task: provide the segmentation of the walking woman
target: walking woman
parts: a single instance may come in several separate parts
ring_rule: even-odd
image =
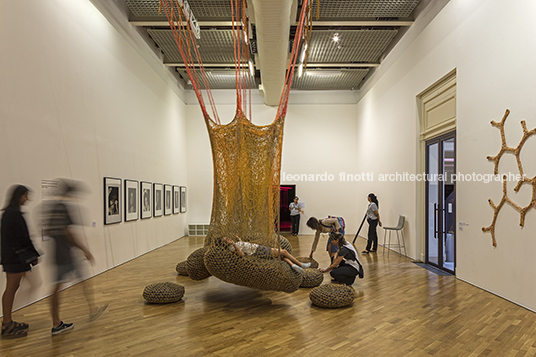
[[[379,213],[379,203],[377,198],[374,193],[370,193],[367,198],[368,198],[369,204],[367,210],[367,221],[369,225],[368,234],[368,240],[366,248],[362,253],[367,254],[377,251],[378,242],[378,238],[376,228],[379,224],[380,228],[382,225]]]
[[[26,223],[21,210],[21,206],[25,204],[28,199],[29,190],[25,186],[17,185],[11,188],[10,200],[8,201],[1,219],[1,264],[6,275],[6,286],[2,298],[2,305],[3,319],[1,332],[2,338],[9,338],[26,336],[28,331],[29,325],[25,323],[19,323],[12,320],[12,311],[15,294],[19,287],[22,278],[26,272],[31,270],[31,266],[37,264],[39,255],[32,243]]]

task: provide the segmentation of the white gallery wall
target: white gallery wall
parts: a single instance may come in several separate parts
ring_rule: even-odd
[[[453,69],[457,71],[457,171],[463,174],[493,174],[493,164],[485,158],[498,154],[501,145],[500,132],[489,124],[491,120],[500,121],[507,108],[512,110],[506,126],[507,145],[516,147],[522,136],[520,121],[525,120],[529,130],[536,127],[536,105],[533,99],[536,88],[536,70],[532,64],[536,59],[536,47],[526,40],[536,37],[532,16],[536,10],[536,2],[519,0],[506,2],[498,0],[479,1],[451,0],[438,15],[401,55],[363,97],[357,106],[358,134],[357,160],[359,169],[366,171],[405,171],[419,174],[419,121],[416,96]],[[493,247],[490,233],[482,233],[481,228],[492,224],[493,212],[487,201],[490,197],[497,205],[502,197],[501,182],[457,182],[457,226],[464,225],[457,230],[456,263],[456,277],[536,311],[536,274],[532,266],[532,254],[536,249],[536,212],[533,207],[527,215],[524,228],[519,227],[520,215],[507,203],[500,212],[496,229],[497,247]],[[409,234],[410,256],[418,258],[423,251],[423,233],[417,229],[418,208],[416,202],[419,197],[417,182],[385,183],[379,187],[382,216],[387,216],[400,212],[406,215],[413,234]],[[525,173],[530,177],[536,176],[536,137],[532,137],[524,145],[521,156]],[[513,189],[515,182],[508,182],[508,196],[519,205],[525,207],[531,202],[531,186],[526,184],[517,194]],[[514,155],[506,155],[499,166],[500,172],[519,173]],[[375,146],[374,161],[365,148]]]
[[[90,274],[99,273],[183,236],[186,231],[187,213],[108,225],[103,223],[103,176],[187,186],[184,104],[172,88],[124,38],[88,0],[54,0],[29,2],[13,1],[0,1],[0,167],[0,188],[4,200],[4,192],[13,184],[20,183],[32,188],[31,201],[23,208],[34,244],[44,255],[41,263],[36,266],[17,294],[15,307],[19,307],[49,294],[53,270],[51,265],[53,241],[42,241],[39,210],[42,196],[41,181],[63,177],[82,181],[91,191],[78,200],[84,211],[85,226],[76,228],[79,237],[89,248],[97,260]],[[0,290],[5,286],[5,273],[0,278]]]

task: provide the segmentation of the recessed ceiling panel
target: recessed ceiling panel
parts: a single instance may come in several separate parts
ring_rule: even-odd
[[[235,89],[236,87],[235,71],[233,70],[209,69],[205,70],[206,75],[206,79],[210,89]],[[183,78],[188,82],[188,76],[186,70],[182,68],[177,69],[177,71],[181,76]],[[246,83],[247,87],[251,87],[252,89],[256,89],[257,85],[254,78],[253,81],[249,83]],[[201,89],[205,89],[204,81],[198,78],[198,82],[200,83]],[[194,73],[199,76],[199,71],[195,71]],[[248,76],[246,80],[251,80],[252,77]],[[247,76],[248,72],[245,72]]]
[[[319,20],[342,18],[366,18],[399,17],[408,17],[417,5],[420,0],[320,0],[320,16]],[[316,14],[316,2],[315,0],[313,10]]]
[[[193,13],[197,20],[201,20],[212,19],[210,20],[224,19],[229,20],[232,16],[230,0],[190,0],[188,3]],[[125,0],[125,2],[134,16],[139,17],[161,17],[165,18],[165,12],[160,13],[159,0]]]
[[[211,63],[228,63],[232,68],[234,65],[234,58],[233,35],[232,30],[202,30],[201,34],[201,38],[197,40],[198,49],[203,63],[207,66]],[[149,34],[163,52],[165,56],[165,62],[183,62],[176,44],[172,30],[148,29]]]
[[[389,44],[398,32],[398,29],[372,30],[315,30],[313,29],[309,43],[308,64],[329,62],[344,63],[375,63],[379,61],[381,56]],[[333,41],[334,34],[338,34],[338,42]]]
[[[293,80],[292,89],[309,90],[346,90],[357,89],[359,85],[370,69],[366,68],[364,69],[345,69],[341,70],[325,69],[305,69],[301,77],[298,77],[297,70],[295,71],[295,75]]]

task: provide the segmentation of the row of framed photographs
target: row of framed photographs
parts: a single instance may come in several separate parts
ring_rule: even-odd
[[[108,224],[121,223],[123,215],[125,221],[131,221],[148,218],[181,213],[186,212],[186,187],[173,185],[132,180],[108,177],[104,177],[104,223]]]

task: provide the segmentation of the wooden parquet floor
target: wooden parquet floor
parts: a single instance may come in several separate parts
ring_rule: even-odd
[[[110,309],[97,321],[89,322],[86,305],[80,284],[61,292],[63,320],[75,323],[75,330],[52,338],[48,298],[13,313],[15,320],[28,322],[31,326],[27,337],[15,340],[0,340],[1,357],[18,356],[320,356],[536,356],[536,317],[534,313],[450,276],[439,276],[412,263],[410,259],[391,253],[389,258],[380,251],[375,254],[359,256],[365,268],[365,279],[356,281],[354,287],[357,293],[353,306],[339,309],[324,309],[312,306],[308,297],[311,289],[301,289],[291,294],[276,292],[259,291],[226,283],[213,277],[198,282],[175,273],[175,265],[204,243],[202,237],[184,237],[168,245],[92,278],[98,303],[110,303]],[[182,301],[167,305],[146,304],[141,296],[145,285],[161,281],[175,282],[184,286],[186,291]],[[307,256],[313,236],[289,237],[295,256]],[[314,255],[324,268],[328,262],[327,253],[319,251]],[[359,239],[357,243],[358,252],[364,249],[365,240]],[[330,276],[325,273],[324,284],[330,283]]]

